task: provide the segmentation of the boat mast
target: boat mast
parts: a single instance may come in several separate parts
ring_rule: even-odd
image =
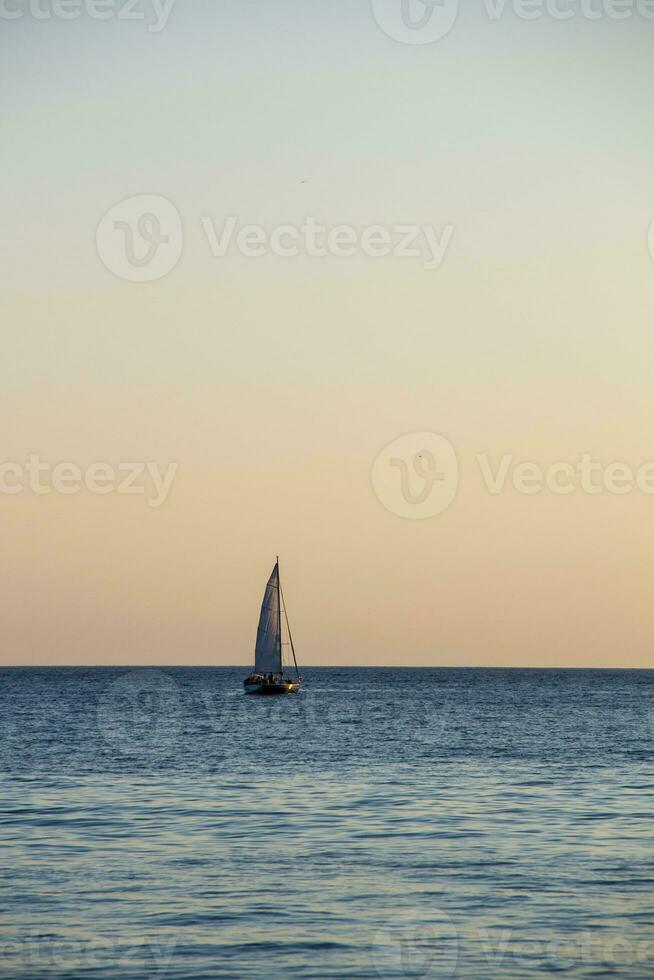
[[[281,584],[280,586],[280,591],[282,599],[285,619],[286,622],[290,645],[293,657],[295,668],[297,678],[301,677],[300,676],[292,638],[287,612],[285,601],[283,597],[283,593],[281,591]]]
[[[281,588],[279,564],[279,556],[277,556],[277,562],[278,594],[277,599],[279,647],[279,667],[280,673],[283,677],[282,637],[281,630]]]

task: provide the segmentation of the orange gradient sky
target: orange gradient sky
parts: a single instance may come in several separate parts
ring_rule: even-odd
[[[498,496],[488,492],[476,456],[549,464],[590,454],[605,464],[654,461],[652,390],[654,267],[646,239],[654,208],[650,38],[638,22],[490,21],[479,12],[463,12],[451,35],[423,48],[401,44],[381,32],[367,4],[217,4],[178,2],[165,29],[153,36],[139,23],[16,20],[2,24],[3,184],[1,388],[5,428],[0,461],[24,461],[31,453],[51,462],[179,464],[172,492],[158,509],[136,494],[0,494],[2,561],[0,664],[249,664],[264,584],[278,553],[299,661],[304,664],[654,667],[654,495],[518,493],[510,482]],[[229,214],[270,229],[314,216],[328,225],[428,224],[455,229],[443,263],[431,272],[412,259],[212,256],[201,225],[203,215],[221,226]],[[182,215],[185,243],[179,264],[162,280],[144,284],[120,280],[99,259],[94,238],[102,216],[120,200],[144,193],[164,195]],[[448,510],[427,520],[405,520],[382,506],[371,485],[371,467],[382,448],[407,432],[443,433],[456,448],[460,488]]]

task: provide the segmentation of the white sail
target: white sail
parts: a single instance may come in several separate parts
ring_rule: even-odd
[[[278,565],[276,564],[266,587],[261,610],[257,634],[255,653],[255,673],[261,674],[274,673],[282,673],[281,659],[280,632],[279,601],[279,578]]]

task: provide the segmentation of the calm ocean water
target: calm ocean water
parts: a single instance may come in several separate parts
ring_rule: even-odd
[[[562,973],[576,977],[654,977],[654,672],[437,669],[306,669],[304,692],[285,699],[246,698],[240,691],[245,669],[179,669],[156,671],[113,669],[17,669],[0,671],[2,750],[0,976],[10,978],[279,978],[524,977]]]

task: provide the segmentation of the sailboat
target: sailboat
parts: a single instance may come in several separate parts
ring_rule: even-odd
[[[299,692],[301,682],[280,580],[279,557],[267,583],[262,603],[256,640],[254,672],[243,681],[246,694],[274,695]],[[284,671],[284,647],[291,650],[294,672],[294,677],[287,676]],[[284,643],[282,636],[282,612],[288,638],[288,643]]]

